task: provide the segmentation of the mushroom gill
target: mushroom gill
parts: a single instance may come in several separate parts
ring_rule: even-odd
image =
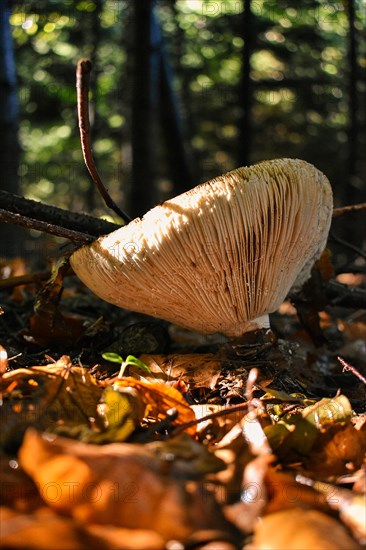
[[[255,326],[263,326],[270,313],[276,310],[294,285],[299,286],[309,277],[312,265],[325,247],[332,214],[332,192],[328,179],[310,163],[295,159],[279,159],[237,169],[203,184],[152,209],[141,219],[135,219],[127,225],[77,250],[71,257],[71,264],[78,277],[99,297],[120,307],[162,318],[178,325],[204,333],[221,332],[232,338]]]

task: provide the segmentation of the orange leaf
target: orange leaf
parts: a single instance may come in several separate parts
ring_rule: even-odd
[[[148,411],[148,416],[154,418],[154,420],[161,420],[165,418],[170,409],[175,408],[178,412],[178,417],[175,421],[176,424],[183,424],[194,421],[196,419],[194,411],[188,404],[181,393],[176,389],[163,383],[153,383],[145,382],[131,377],[127,377],[116,380],[115,389],[127,387],[132,387],[137,390]],[[185,430],[192,435],[196,432],[196,425]]]

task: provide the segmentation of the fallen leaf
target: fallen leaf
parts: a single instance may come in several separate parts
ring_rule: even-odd
[[[149,366],[152,372],[158,374],[163,371],[168,380],[182,378],[188,384],[192,384],[195,388],[204,387],[214,388],[218,379],[221,374],[222,366],[222,361],[215,358],[215,354],[181,354],[159,355],[150,355],[144,354],[139,357],[145,364]]]
[[[262,455],[249,462],[245,467],[240,489],[240,501],[225,507],[225,511],[226,517],[245,533],[252,532],[267,502],[267,490],[264,482],[267,470],[274,457],[270,455]]]
[[[335,476],[344,475],[358,469],[363,463],[365,459],[366,447],[366,423],[358,431],[352,423],[345,424],[336,424],[330,427],[324,432],[319,433],[316,440],[316,444],[312,452],[307,458],[305,465],[306,470],[312,474],[310,475],[326,479]]]
[[[161,550],[164,546],[164,538],[154,531],[145,529],[129,529],[118,527],[111,525],[100,525],[94,524],[84,526],[85,531],[95,539],[94,542],[98,550],[135,550],[139,549],[148,550]]]
[[[344,488],[308,478],[299,475],[295,478],[302,483],[315,489],[324,497],[331,508],[338,511],[341,519],[345,525],[347,525],[358,542],[364,545],[366,544],[366,495],[362,495],[350,490]]]
[[[146,408],[146,415],[150,417],[155,421],[164,419],[169,411],[174,408],[178,411],[178,417],[172,424],[179,425],[192,422],[196,420],[194,412],[188,404],[181,393],[173,387],[163,383],[153,382],[146,382],[130,377],[125,377],[115,381],[114,386],[115,390],[131,387],[137,390],[140,397]],[[196,426],[192,426],[186,429],[187,433],[196,434]]]
[[[1,516],[1,548],[24,550],[50,550],[50,548],[54,548],[58,550],[84,550],[85,548],[92,549],[105,550],[104,546],[99,546],[93,544],[92,537],[69,518],[61,517],[54,513],[49,509],[43,508],[33,514],[21,514],[3,506],[0,510]]]
[[[95,523],[113,525],[118,527],[142,529],[153,529],[166,540],[184,538],[196,530],[203,529],[218,528],[224,531],[233,529],[225,519],[212,493],[205,488],[204,484],[180,479],[176,475],[171,476],[167,461],[160,458],[146,446],[136,444],[120,443],[98,446],[48,435],[42,436],[32,429],[27,431],[19,455],[20,463],[24,469],[36,482],[41,496],[50,507],[63,514],[71,516],[83,524]]]
[[[69,313],[65,313],[55,309],[53,312],[48,312],[36,313],[29,318],[29,328],[21,331],[21,335],[25,341],[31,344],[36,344],[40,346],[63,346],[77,343],[83,335],[85,330],[85,318],[75,314]]]
[[[282,471],[271,465],[267,469],[265,477],[265,485],[268,498],[263,514],[270,514],[288,509],[300,507],[307,508],[311,508],[328,513],[330,509],[325,496],[320,494],[312,488],[298,483],[292,473]]]
[[[271,447],[281,458],[289,456],[290,451],[294,451],[301,455],[308,455],[312,449],[320,431],[325,430],[337,423],[350,421],[352,414],[352,408],[346,396],[340,395],[334,398],[323,398],[318,402],[305,408],[301,412],[289,413],[285,414],[273,424],[265,427],[264,431],[267,437]]]
[[[105,422],[105,429],[97,432],[92,430],[82,438],[83,441],[101,444],[102,443],[119,442],[126,441],[140,424],[144,417],[145,407],[137,392],[134,388],[122,388],[118,391],[109,386],[104,389],[101,399],[101,403],[98,406],[98,411]]]
[[[6,350],[1,344],[0,347],[0,376],[1,376],[5,373],[6,373],[8,366],[8,355]]]
[[[25,513],[33,512],[37,507],[45,505],[39,496],[37,487],[31,478],[21,469],[15,456],[11,457],[2,453],[0,456],[0,476],[1,498],[1,504],[10,507],[19,512]]]
[[[98,419],[97,408],[103,389],[97,385],[95,381],[86,370],[80,367],[73,366],[68,356],[63,356],[56,362],[46,366],[37,366],[27,369],[19,369],[5,373],[2,377],[0,383],[0,389],[3,394],[3,401],[1,423],[1,446],[14,452],[20,444],[25,431],[30,425],[40,430],[56,431],[60,429],[66,430],[71,428],[77,428],[76,435],[85,428],[90,429],[91,423]]]
[[[177,436],[163,441],[158,441],[149,443],[145,446],[150,450],[161,460],[166,462],[166,469],[170,474],[181,478],[194,479],[200,478],[208,474],[219,472],[225,468],[225,462],[213,453],[208,451],[207,447],[193,439],[185,433],[182,433]]]
[[[359,550],[360,547],[337,520],[323,513],[316,510],[305,510],[302,508],[291,508],[293,509],[276,512],[263,517],[256,527],[252,543],[245,548],[249,550],[302,550],[306,549],[313,550]]]

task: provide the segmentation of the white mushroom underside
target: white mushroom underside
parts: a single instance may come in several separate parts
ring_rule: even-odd
[[[313,166],[301,160],[283,159],[264,162],[248,168],[240,168],[193,189],[152,209],[143,217],[76,251],[71,258],[72,267],[81,280],[99,297],[123,308],[149,314],[204,333],[220,332],[230,336],[241,335],[248,327],[248,323],[277,309],[295,282],[298,286],[308,278],[312,265],[325,247],[330,224],[332,208],[332,192],[327,178]]]

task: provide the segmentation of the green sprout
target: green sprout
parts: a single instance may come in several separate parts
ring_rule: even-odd
[[[128,355],[125,360],[118,354],[113,352],[106,352],[102,354],[103,359],[111,362],[120,364],[120,370],[117,378],[123,378],[126,368],[130,365],[134,366],[151,374],[150,368],[144,363],[140,360],[132,355]]]

